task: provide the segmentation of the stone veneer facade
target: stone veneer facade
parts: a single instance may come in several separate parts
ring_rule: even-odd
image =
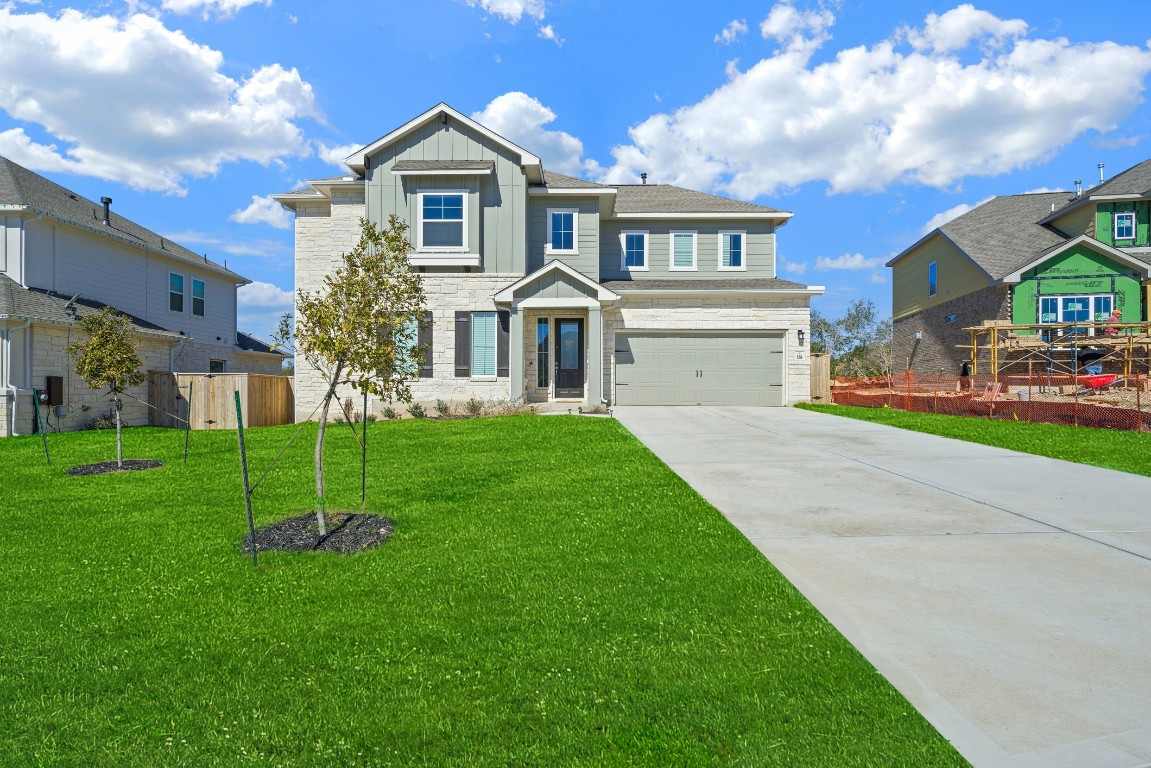
[[[976,291],[907,316],[896,319],[893,323],[893,369],[897,372],[908,369],[920,375],[959,375],[964,362],[970,360],[971,334],[963,329],[980,325],[989,320],[1011,321],[1010,290],[1008,286],[995,286]],[[989,360],[989,352],[985,349],[979,356],[980,361]],[[919,340],[914,337],[918,331],[922,335]],[[948,318],[953,315],[955,319],[949,322]]]

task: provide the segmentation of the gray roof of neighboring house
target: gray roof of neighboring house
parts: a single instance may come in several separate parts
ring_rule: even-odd
[[[1147,160],[1128,169],[1099,185],[1087,191],[1089,196],[1098,196],[1132,194],[1144,195],[1151,191],[1151,160]]]
[[[613,187],[579,178],[544,170],[543,174],[544,186],[556,188],[586,188],[590,189],[597,188],[612,189]]]
[[[1068,239],[1067,235],[1053,227],[1036,223],[1050,213],[1052,204],[1059,208],[1074,193],[1054,192],[1003,196],[997,197],[942,225],[938,230],[964,252],[994,279],[999,280],[1035,258],[1042,252],[1057,246]]]
[[[615,292],[622,291],[721,291],[776,290],[808,290],[809,286],[804,284],[777,278],[766,278],[746,279],[733,278],[729,279],[663,279],[617,280],[605,281],[600,284]]]
[[[398,161],[392,166],[391,170],[396,171],[450,171],[454,170],[489,171],[494,170],[496,164],[492,161],[430,160],[424,161],[414,160]]]
[[[268,344],[248,334],[237,331],[237,337],[236,346],[240,348],[243,352],[251,352],[269,354],[276,354],[286,358],[292,356],[281,350],[274,349]]]
[[[784,213],[776,209],[665,184],[640,184],[636,185],[616,185],[617,192],[615,206],[615,213],[732,213],[736,214],[757,213]]]
[[[133,245],[144,246],[173,258],[234,279],[238,283],[248,283],[248,279],[121,216],[113,210],[110,214],[110,226],[103,225],[103,205],[85,198],[27,169],[0,155],[0,204],[22,206],[60,221]]]
[[[6,316],[43,322],[69,324],[80,318],[94,314],[108,305],[82,296],[77,297],[74,302],[74,312],[68,306],[72,297],[40,289],[26,288],[5,275],[0,274],[0,317]],[[128,317],[139,332],[177,339],[182,338],[179,334],[127,313],[122,313]]]

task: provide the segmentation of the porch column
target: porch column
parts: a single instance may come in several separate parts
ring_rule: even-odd
[[[509,397],[512,403],[524,401],[524,380],[523,367],[524,339],[523,316],[522,311],[514,304],[510,309],[509,348],[508,360],[509,364]]]
[[[604,358],[603,349],[602,309],[597,305],[588,309],[587,346],[588,350],[587,391],[587,402],[590,407],[600,404],[603,394],[603,362]]]

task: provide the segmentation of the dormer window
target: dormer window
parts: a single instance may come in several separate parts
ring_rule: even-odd
[[[467,251],[466,192],[461,190],[446,191],[424,192],[418,193],[418,204],[419,220],[417,249],[423,251]]]
[[[1114,240],[1133,240],[1135,237],[1135,212],[1122,212],[1114,214],[1114,224],[1113,228],[1114,236]]]

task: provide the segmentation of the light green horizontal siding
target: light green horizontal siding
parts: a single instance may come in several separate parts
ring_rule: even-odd
[[[942,236],[935,235],[898,261],[892,268],[893,314],[896,318],[934,306],[986,287],[990,284],[990,278],[961,251]],[[937,265],[936,283],[937,291],[935,296],[929,295],[929,266],[934,261]]]
[[[697,279],[720,276],[727,277],[767,278],[775,276],[775,236],[773,223],[760,221],[706,221],[684,219],[675,221],[659,220],[614,220],[605,222],[601,229],[600,257],[600,274],[602,280],[623,279]],[[645,272],[628,272],[621,269],[622,253],[620,233],[624,231],[645,231],[649,233],[648,253],[649,269]],[[671,231],[697,231],[697,271],[671,271],[670,269]],[[720,231],[743,231],[747,233],[744,258],[747,267],[745,271],[722,271],[718,269],[720,248]]]
[[[598,200],[594,198],[586,199],[548,199],[544,197],[533,197],[529,199],[528,234],[528,273],[533,272],[556,258],[594,280],[599,280],[600,222]],[[577,225],[577,235],[578,253],[550,255],[545,252],[548,235],[547,213],[548,209],[574,209],[578,210]]]

